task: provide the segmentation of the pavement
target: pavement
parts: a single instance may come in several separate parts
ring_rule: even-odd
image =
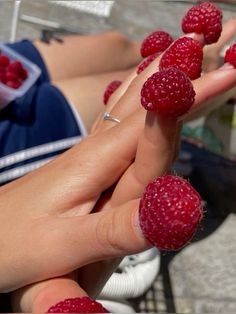
[[[132,301],[137,312],[198,313],[236,313],[236,216],[235,212],[236,202],[228,205],[227,200],[222,192],[219,179],[217,191],[210,189],[210,185],[215,183],[203,179],[201,187],[204,193],[208,185],[211,197],[206,196],[207,202],[205,220],[194,242],[176,254],[166,253],[162,255],[162,269],[153,286],[145,295],[138,299]],[[191,6],[191,2],[169,1],[120,0],[115,2],[108,17],[101,17],[54,4],[50,4],[46,1],[33,1],[23,0],[20,9],[20,14],[31,15],[44,19],[60,23],[61,27],[67,28],[84,34],[88,34],[113,29],[121,31],[131,38],[140,40],[150,32],[156,29],[164,29],[176,37],[180,35],[181,18],[185,11]],[[0,41],[9,41],[11,30],[11,21],[14,2],[10,0],[1,0],[0,5]],[[16,38],[20,39],[24,38],[37,39],[41,36],[41,27],[19,21]],[[224,13],[224,20],[236,15],[236,6],[232,0],[231,4],[219,3]],[[211,199],[216,199],[217,195],[222,195],[221,199],[220,208]],[[199,175],[204,177],[204,171]],[[236,187],[235,181],[232,186]]]

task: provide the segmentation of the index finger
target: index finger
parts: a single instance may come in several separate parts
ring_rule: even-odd
[[[158,71],[159,67],[159,63],[164,53],[170,49],[175,42],[169,46],[169,48],[153,61],[151,63],[145,70],[138,75],[135,70],[112,96],[113,96],[112,102],[106,107],[106,111],[107,111],[114,117],[122,121],[131,114],[141,107],[140,100],[140,92],[142,87],[145,81],[154,73]],[[193,33],[186,35],[182,37],[189,37],[199,42],[203,47],[204,43],[203,35]],[[98,125],[98,129],[103,130],[107,129],[113,126],[114,124],[110,122],[104,122],[100,116],[100,121]]]
[[[230,92],[230,88],[236,84],[236,69],[228,65],[210,73],[192,82],[196,93],[195,104],[188,114],[181,118],[181,120],[169,119],[153,114],[153,112],[147,113],[147,117],[144,129],[140,135],[136,154],[136,158],[134,162],[124,174],[117,185],[112,197],[112,204],[115,204],[126,201],[139,196],[145,185],[156,177],[161,175],[168,170],[173,160],[179,141],[179,130],[180,126],[178,122],[188,117],[192,114],[206,108],[208,104],[206,101],[211,100],[227,90]],[[144,113],[141,107],[139,113],[140,119]]]

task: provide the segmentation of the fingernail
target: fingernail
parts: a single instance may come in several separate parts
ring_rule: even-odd
[[[146,239],[160,250],[178,250],[188,243],[195,233],[203,214],[201,199],[199,195],[190,184],[189,182],[177,176],[166,175],[158,178],[146,187],[142,198],[140,202],[139,211],[139,220],[141,229]]]
[[[72,298],[63,300],[49,308],[50,309],[46,312],[49,313],[109,313],[101,304],[92,299],[88,297],[84,297],[80,298]]]

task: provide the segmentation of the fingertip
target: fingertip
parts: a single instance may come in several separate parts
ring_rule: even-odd
[[[225,63],[223,63],[225,64],[218,69],[218,70],[225,71],[234,69],[235,71],[235,68],[231,63],[227,62]]]
[[[204,47],[206,43],[205,44],[205,39],[203,34],[199,34],[194,32],[193,33],[189,33],[182,36],[183,37],[189,37],[199,42],[199,44],[203,47]]]

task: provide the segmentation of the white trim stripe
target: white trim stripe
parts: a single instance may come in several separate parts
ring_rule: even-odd
[[[45,159],[38,161],[13,169],[6,171],[2,174],[0,174],[0,183],[4,183],[18,178],[44,165],[58,156],[54,156],[56,157],[53,157]]]
[[[82,136],[75,136],[77,137],[72,137],[70,138],[57,141],[41,145],[33,147],[33,148],[26,149],[19,152],[8,155],[4,157],[0,158],[0,169],[14,164],[20,162],[24,161],[28,159],[40,156],[51,153],[68,148],[80,142],[82,138]]]
[[[89,134],[88,133],[82,120],[77,109],[76,109],[74,105],[70,100],[66,99],[69,106],[72,112],[77,123],[77,125],[81,132],[84,138],[85,137]]]

